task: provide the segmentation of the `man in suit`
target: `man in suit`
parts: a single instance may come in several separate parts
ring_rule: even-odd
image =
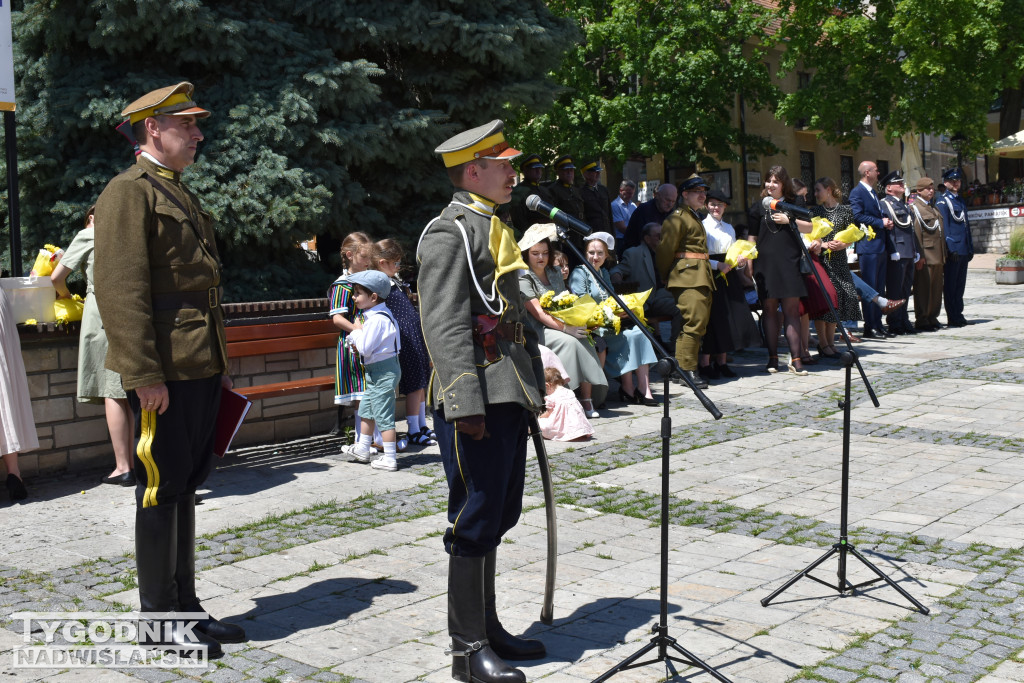
[[[515,172],[510,162],[520,154],[505,141],[502,120],[495,120],[446,140],[434,151],[441,155],[455,190],[450,204],[423,231],[416,254],[420,268],[418,282],[423,333],[433,366],[427,395],[434,410],[434,424],[448,485],[448,527],[442,539],[448,556],[448,627],[453,658],[452,674],[456,680],[511,683],[525,682],[524,674],[504,661],[542,658],[546,650],[540,641],[518,638],[506,632],[497,618],[495,584],[496,552],[505,533],[517,524],[522,511],[529,413],[544,409],[544,372],[535,331],[523,324],[526,314],[519,291],[518,271],[526,268],[511,230],[495,218],[496,209],[510,200]]]
[[[855,222],[872,228],[876,235],[871,239],[865,238],[855,243],[855,250],[860,261],[860,275],[870,287],[880,292],[884,292],[886,279],[888,254],[891,250],[888,246],[887,232],[892,226],[891,219],[883,216],[880,204],[873,188],[878,179],[878,169],[874,162],[866,160],[859,165],[858,170],[861,178],[859,184],[850,191],[850,201]],[[894,335],[884,332],[881,311],[869,302],[862,300],[862,308],[864,316],[864,338],[878,338]]]
[[[953,168],[943,174],[943,179],[947,189],[940,200],[935,201],[942,219],[948,253],[944,269],[944,282],[943,286],[947,324],[952,327],[962,327],[969,324],[963,314],[964,303],[963,299],[966,283],[968,264],[974,255],[973,244],[965,203],[959,193],[964,175],[961,169]]]
[[[889,173],[883,181],[886,194],[880,201],[885,216],[891,219],[892,226],[889,232],[893,250],[887,263],[886,293],[892,298],[909,299],[913,284],[914,264],[919,255],[919,249],[914,235],[912,215],[909,208],[903,199],[905,192],[905,184],[901,172],[896,170]],[[901,308],[887,315],[888,332],[896,335],[917,334],[911,323],[906,308]]]
[[[915,271],[914,288],[915,328],[920,331],[935,331],[942,328],[937,318],[941,306],[943,287],[943,270],[946,259],[947,250],[941,216],[934,204],[935,190],[933,179],[922,177],[918,182],[910,206],[914,222],[914,230],[925,264]]]
[[[651,222],[663,223],[675,209],[678,197],[678,189],[670,183],[662,183],[657,189],[653,198],[640,204],[632,214],[628,223],[624,239],[619,247],[620,253],[624,253],[625,250],[641,243],[641,233],[644,226]]]
[[[650,222],[642,228],[642,244],[626,250],[619,263],[611,271],[611,278],[613,283],[628,281],[637,283],[636,291],[641,292],[651,289],[652,291],[644,305],[644,309],[646,317],[657,316],[669,316],[671,328],[668,350],[672,351],[682,326],[682,318],[674,298],[658,275],[655,266],[655,255],[662,238],[662,223]]]

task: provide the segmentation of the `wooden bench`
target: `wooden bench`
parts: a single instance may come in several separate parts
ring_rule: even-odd
[[[285,352],[335,348],[338,340],[338,330],[329,318],[319,320],[229,326],[225,328],[228,354],[229,358],[237,358]],[[303,393],[310,393],[334,389],[335,379],[333,375],[319,376],[290,381],[247,387],[235,387],[236,391],[252,400],[286,396]]]

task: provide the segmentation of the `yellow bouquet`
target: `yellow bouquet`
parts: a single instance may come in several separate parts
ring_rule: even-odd
[[[578,296],[567,291],[557,295],[549,291],[542,295],[539,302],[543,310],[568,325],[579,326],[586,326],[593,315],[597,304],[590,295]]]
[[[737,267],[738,263],[741,259],[751,260],[757,258],[758,254],[755,243],[745,240],[736,240],[728,249],[724,259],[731,269]],[[727,284],[727,273],[718,273]]]
[[[77,294],[68,299],[57,299],[54,303],[54,310],[56,319],[58,323],[65,324],[82,319],[84,307],[84,300]]]
[[[63,249],[51,244],[46,244],[43,249],[39,250],[30,274],[37,276],[48,276],[52,274],[54,267],[60,260],[63,255]]]
[[[588,329],[599,333],[610,332],[617,335],[621,330],[621,325],[620,318],[616,315],[615,310],[614,301],[609,298],[603,302],[595,306],[592,316],[587,322]],[[610,301],[612,305],[608,305]]]
[[[850,224],[847,228],[841,231],[834,236],[835,240],[848,244],[851,244],[865,238],[874,240],[875,236],[874,230],[869,226],[865,226],[865,230],[853,224]]]
[[[821,217],[814,217],[812,220],[812,228],[810,232],[801,234],[806,244],[810,244],[813,240],[822,240],[831,232],[834,226],[829,220]]]

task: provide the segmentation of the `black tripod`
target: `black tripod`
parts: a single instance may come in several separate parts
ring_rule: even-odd
[[[660,523],[661,529],[660,584],[660,616],[658,625],[652,628],[654,635],[650,642],[594,680],[595,683],[607,680],[619,672],[653,663],[672,661],[699,668],[725,683],[730,683],[729,679],[685,649],[675,639],[668,635],[668,560],[669,544],[668,533],[669,511],[669,461],[672,426],[669,411],[670,376],[674,373],[685,381],[701,403],[716,420],[723,416],[715,406],[679,367],[678,363],[664,348],[659,341],[624,303],[609,286],[608,291],[618,305],[651,342],[659,361],[655,367],[663,379],[664,406],[660,433],[662,445],[662,483]],[[602,277],[567,238],[566,230],[559,225],[558,233],[561,240],[599,283]],[[637,661],[656,649],[657,653],[653,658],[642,661]]]
[[[848,515],[852,368],[855,363],[875,408],[880,405],[859,361],[846,330],[830,298],[826,294],[825,298],[848,350],[841,355],[841,361],[845,368],[845,396],[838,404],[843,410],[843,433],[840,534],[839,540],[823,555],[798,573],[778,589],[759,602],[765,607],[778,596],[802,578],[806,577],[835,590],[842,596],[848,590],[852,593],[865,586],[884,581],[909,601],[924,614],[928,614],[929,610],[868,560],[848,540]],[[847,554],[851,554],[875,574],[877,578],[853,585],[847,578]],[[837,582],[832,584],[809,573],[835,554],[838,554],[838,565]],[[807,248],[791,215],[790,224],[807,264],[811,262]],[[819,272],[812,265],[811,269],[822,292],[826,291]]]

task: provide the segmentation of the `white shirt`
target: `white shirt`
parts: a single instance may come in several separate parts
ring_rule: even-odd
[[[367,317],[361,329],[354,330],[348,337],[348,343],[357,350],[362,357],[363,364],[367,365],[395,357],[401,348],[397,326],[390,311],[384,303],[380,303],[362,313]]]
[[[736,240],[735,231],[732,225],[716,219],[710,214],[704,218],[703,223],[706,233],[708,254],[725,254]],[[708,261],[712,270],[717,270],[719,261],[712,259]]]

